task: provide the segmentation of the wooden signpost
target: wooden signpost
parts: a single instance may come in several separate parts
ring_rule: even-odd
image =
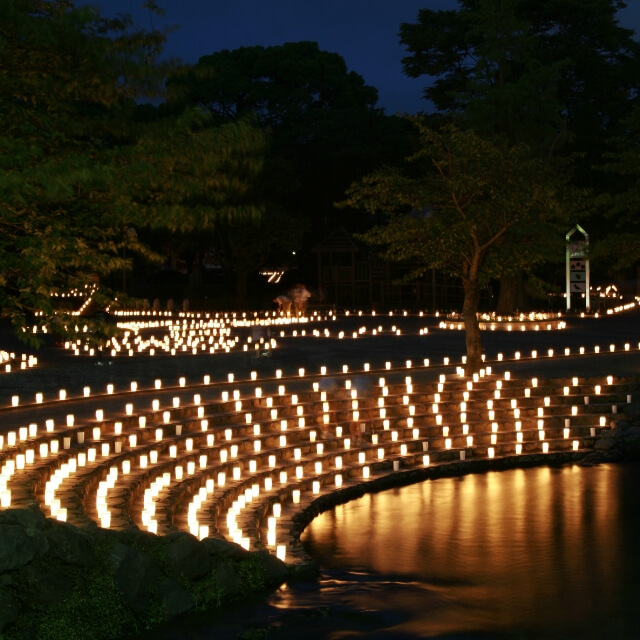
[[[589,236],[580,225],[575,225],[566,235],[566,308],[568,312],[572,307],[572,293],[575,299],[585,298],[585,310],[590,311],[590,281],[589,258]]]

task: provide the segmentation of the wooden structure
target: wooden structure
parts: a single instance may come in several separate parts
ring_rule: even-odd
[[[327,303],[342,308],[370,308],[380,310],[397,308],[408,309],[450,309],[461,308],[462,298],[461,286],[453,279],[447,278],[433,270],[416,280],[405,282],[405,276],[416,268],[415,264],[401,263],[390,263],[373,249],[357,242],[343,227],[339,227],[314,247],[313,251],[317,256],[317,281]]]

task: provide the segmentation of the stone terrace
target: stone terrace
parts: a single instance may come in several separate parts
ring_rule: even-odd
[[[521,465],[581,460],[614,424],[619,412],[637,400],[640,387],[639,344],[624,343],[601,348],[571,346],[543,359],[556,376],[529,374],[534,365],[545,374],[542,360],[498,353],[474,379],[463,378],[455,364],[434,364],[426,358],[394,365],[391,361],[354,363],[354,357],[340,366],[319,365],[312,351],[323,347],[321,341],[307,343],[298,362],[317,362],[313,376],[299,366],[288,374],[277,368],[268,375],[264,361],[245,360],[242,373],[179,380],[171,386],[157,378],[150,384],[106,385],[102,393],[91,390],[33,395],[30,401],[12,396],[0,410],[0,499],[2,507],[38,507],[47,515],[78,525],[123,529],[134,526],[160,535],[183,529],[197,537],[222,536],[251,549],[265,548],[290,563],[306,560],[298,541],[301,529],[313,514],[364,492],[456,471],[486,469],[500,461]],[[596,361],[621,373],[590,375],[603,369]],[[416,356],[416,346],[407,349]]]

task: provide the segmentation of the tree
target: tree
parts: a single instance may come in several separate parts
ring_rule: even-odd
[[[365,85],[362,77],[354,72],[348,72],[343,58],[338,54],[321,51],[316,43],[303,41],[268,47],[259,46],[243,47],[231,51],[225,50],[200,58],[198,64],[174,75],[168,84],[170,101],[195,101],[223,122],[251,114],[255,115],[262,126],[287,128],[290,141],[307,139],[320,134],[317,128],[318,115],[327,115],[330,119],[337,110],[352,109],[373,109],[377,101],[377,90]]]
[[[560,107],[556,95],[556,81],[565,60],[554,61],[549,64],[541,64],[537,43],[532,33],[530,22],[517,10],[522,3],[518,0],[461,0],[459,10],[437,11],[426,9],[420,10],[417,24],[402,24],[400,30],[401,41],[411,54],[403,60],[405,73],[411,77],[430,76],[436,80],[424,90],[425,97],[433,102],[439,111],[459,114],[466,124],[482,135],[504,135],[511,141],[540,146],[545,156],[561,122]]]
[[[615,13],[627,3],[613,0],[459,0],[457,10],[446,11],[420,10],[416,24],[401,24],[400,37],[409,52],[403,61],[405,72],[412,77],[429,76],[433,81],[423,91],[441,113],[455,114],[464,124],[483,136],[503,135],[513,144],[526,144],[539,158],[572,157],[574,161],[573,182],[578,186],[592,188],[595,194],[609,190],[603,175],[592,168],[602,163],[605,139],[622,134],[620,124],[638,95],[640,84],[640,45],[633,37],[633,32],[618,25]],[[501,311],[512,310],[516,297],[515,278],[502,278],[498,306]],[[592,228],[602,226],[597,219],[589,222]],[[596,234],[601,237],[606,232],[606,225]]]
[[[622,121],[628,116],[640,93],[640,44],[633,30],[621,27],[617,18],[617,12],[627,6],[627,2],[620,0],[591,0],[584,2],[577,0],[523,0],[521,10],[531,22],[533,36],[538,44],[538,57],[542,65],[548,66],[558,61],[563,61],[557,82],[556,93],[570,137],[566,149],[584,155],[576,167],[576,178],[580,184],[602,189],[607,184],[598,181],[601,177],[593,166],[600,161],[606,146],[606,140],[623,132]]]
[[[216,125],[210,114],[197,107],[186,109],[177,116],[169,115],[160,110],[141,124],[140,132],[135,144],[117,149],[112,156],[122,168],[119,178],[127,195],[127,207],[133,210],[132,217],[145,227],[168,230],[173,233],[205,233],[219,224],[225,224],[233,220],[257,219],[262,213],[262,207],[255,202],[254,192],[255,182],[262,173],[266,144],[265,135],[246,120]]]
[[[118,250],[126,243],[132,249],[143,250],[132,235],[124,233],[128,223],[122,204],[123,197],[116,180],[117,168],[107,152],[132,141],[132,131],[127,125],[137,96],[151,94],[159,77],[153,62],[164,40],[164,34],[132,31],[130,20],[122,17],[107,21],[89,7],[77,8],[68,0],[14,0],[0,5],[0,127],[4,133],[0,139],[0,304],[3,315],[11,318],[15,330],[23,337],[31,336],[23,331],[27,317],[45,325],[53,316],[52,296],[79,287],[124,265]]]
[[[214,120],[211,114],[199,107],[187,107],[177,117],[161,108],[148,113],[145,109],[145,118],[137,144],[118,151],[119,162],[123,169],[120,177],[128,193],[127,205],[148,243],[165,256],[176,251],[192,256],[189,261],[190,297],[197,297],[202,283],[203,256],[217,243],[221,233],[236,226],[246,230],[261,224],[265,211],[259,192],[266,148],[266,135],[245,119],[221,123]],[[247,251],[253,246],[246,237]]]
[[[100,279],[100,288],[93,294],[97,305],[106,306],[118,295],[104,286],[110,273],[127,273],[134,255],[156,260],[161,257],[144,242],[148,229],[162,229],[174,233],[211,234],[214,226],[236,218],[257,218],[262,210],[251,197],[253,182],[262,170],[264,135],[245,121],[220,125],[203,109],[191,109],[169,114],[165,110],[136,104],[159,88],[166,70],[154,63],[165,35],[134,31],[129,18],[103,19],[91,8],[77,8],[69,1],[19,0],[0,6],[0,67],[4,79],[0,87],[0,125],[5,133],[0,142],[0,304],[21,337],[32,337],[23,330],[28,319],[68,333],[77,324],[57,313],[53,303],[57,296]]]
[[[523,142],[540,149],[542,156],[548,156],[560,130],[566,128],[572,135],[572,149],[585,152],[591,148],[602,132],[614,130],[618,121],[630,109],[630,101],[639,94],[640,44],[633,37],[633,31],[619,27],[615,13],[627,4],[618,0],[460,0],[459,9],[448,11],[420,10],[416,24],[403,23],[400,28],[400,38],[410,54],[403,60],[405,73],[412,77],[428,76],[434,79],[423,93],[441,112],[462,114],[466,124],[482,135],[500,133],[513,142]]]
[[[611,273],[619,273],[628,268],[640,264],[640,224],[638,218],[640,207],[640,107],[636,105],[627,119],[623,119],[624,135],[609,140],[609,150],[604,155],[604,164],[599,167],[608,178],[609,192],[599,195],[598,205],[611,230],[604,240],[596,246],[595,258],[605,259]]]
[[[355,211],[337,212],[333,203],[342,197],[349,184],[375,168],[385,156],[393,162],[407,155],[405,124],[400,118],[388,118],[376,107],[377,91],[366,85],[360,75],[348,69],[341,55],[320,50],[316,42],[295,42],[273,47],[255,46],[217,52],[201,58],[197,65],[180,70],[169,79],[169,106],[197,105],[208,110],[217,122],[229,122],[250,115],[269,138],[262,180],[258,188],[260,201],[264,203],[264,222],[260,227],[260,239],[278,245],[282,240],[282,231],[286,228],[290,251],[315,243],[322,234],[347,220],[353,227],[362,223]],[[278,222],[284,214],[289,218],[286,227]],[[231,238],[224,238],[225,245],[230,246]]]
[[[428,127],[422,119],[415,119],[421,149],[409,159],[411,163],[405,170],[385,169],[370,175],[349,190],[347,203],[366,208],[369,212],[387,215],[387,223],[372,228],[364,237],[368,242],[385,247],[387,257],[394,260],[419,260],[423,265],[414,276],[428,268],[437,268],[461,279],[464,291],[463,316],[466,331],[467,373],[477,372],[481,366],[482,348],[478,317],[481,288],[492,278],[542,260],[552,251],[561,255],[563,232],[570,207],[563,194],[565,180],[546,163],[532,157],[525,146],[485,140],[469,130],[463,130],[449,124],[435,130]]]

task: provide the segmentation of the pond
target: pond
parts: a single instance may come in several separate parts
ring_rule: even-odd
[[[471,639],[640,638],[640,464],[521,469],[434,480],[366,496],[319,516],[302,535],[308,551],[322,566],[321,578],[315,583],[289,585],[258,601],[228,610],[212,619],[193,619],[189,629],[169,630],[155,638],[229,638],[244,637],[324,639],[366,638],[396,640],[427,638]]]

